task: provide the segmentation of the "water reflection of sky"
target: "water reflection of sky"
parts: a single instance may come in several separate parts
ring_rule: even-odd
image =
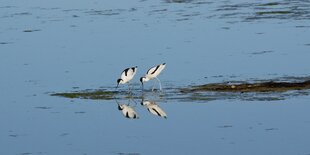
[[[123,118],[114,101],[96,101],[50,97],[48,92],[68,91],[75,89],[94,89],[116,86],[116,79],[124,68],[135,65],[139,66],[137,76],[143,75],[148,68],[156,64],[166,62],[168,66],[160,77],[164,88],[219,81],[230,79],[236,80],[253,78],[264,79],[287,76],[309,76],[309,1],[281,1],[276,5],[264,5],[270,1],[251,2],[245,1],[193,1],[185,3],[168,3],[164,1],[46,1],[27,1],[5,0],[0,5],[0,88],[0,124],[0,154],[175,154],[309,154],[309,129],[308,96],[294,97],[285,100],[268,102],[262,101],[219,100],[207,102],[180,102],[174,101],[155,102],[170,116],[165,120],[148,112],[146,108],[138,104],[136,110],[140,117],[137,121]]]

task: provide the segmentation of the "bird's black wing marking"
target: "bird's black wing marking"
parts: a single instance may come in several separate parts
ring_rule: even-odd
[[[147,72],[148,75],[149,73],[152,68],[150,68]]]
[[[161,114],[154,108],[151,109],[153,110],[158,114],[156,115],[161,116]]]
[[[126,111],[126,117],[129,118],[130,118],[129,115],[128,111],[127,113]]]
[[[126,77],[130,68],[128,68],[124,70],[125,74]]]
[[[157,71],[160,66],[159,64],[157,67],[156,65],[156,69],[150,74],[153,74]]]
[[[131,68],[133,71],[134,74],[136,68],[134,67]]]

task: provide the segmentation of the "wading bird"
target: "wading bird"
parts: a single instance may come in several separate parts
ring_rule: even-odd
[[[166,65],[166,63],[162,63],[164,64],[160,64],[151,68],[147,71],[146,75],[140,78],[140,82],[142,83],[142,91],[143,89],[143,83],[153,79],[155,78],[158,81],[159,85],[160,91],[162,91],[162,88],[160,80],[157,77],[162,71],[165,67]],[[153,85],[152,91],[154,90],[154,86]]]
[[[129,68],[127,68],[122,72],[120,77],[117,81],[117,84],[116,89],[118,88],[119,84],[124,84],[128,83],[129,90],[130,92],[130,88],[129,81],[132,80],[137,71],[137,66]]]

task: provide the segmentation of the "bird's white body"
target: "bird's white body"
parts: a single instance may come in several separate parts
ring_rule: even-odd
[[[142,101],[141,105],[142,104],[144,106],[146,106],[148,111],[154,115],[161,116],[159,117],[167,118],[167,114],[153,101],[149,101],[145,100],[147,101]]]
[[[164,63],[153,67],[148,70],[145,76],[146,77],[146,81],[156,78],[162,71],[165,67],[167,65]]]
[[[145,76],[140,78],[140,82],[141,82],[143,86],[143,82],[146,82],[155,78],[159,83],[160,89],[161,90],[162,90],[161,86],[161,82],[160,81],[157,77],[162,71],[166,66],[166,63],[162,63],[164,64],[160,64],[149,69],[146,74]],[[153,87],[152,91],[154,89]]]
[[[121,110],[123,115],[127,118],[132,119],[137,119],[139,118],[137,112],[130,106],[125,104],[122,104],[118,105],[119,110]]]
[[[132,80],[135,75],[137,71],[137,66],[134,66],[136,67],[127,68],[122,72],[120,77],[117,81],[117,88],[119,84],[125,84]]]

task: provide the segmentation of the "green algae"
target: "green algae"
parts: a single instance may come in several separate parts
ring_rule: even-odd
[[[53,96],[58,96],[68,98],[74,98],[87,99],[100,100],[98,99],[104,100],[108,100],[113,99],[113,96],[117,93],[113,91],[99,90],[88,90],[86,91],[76,91],[72,92],[56,93],[50,95]]]
[[[181,92],[185,93],[194,92],[208,91],[223,92],[284,92],[292,90],[295,90],[310,89],[310,80],[306,80],[308,81],[298,82],[275,82],[273,81],[265,82],[249,83],[231,84],[229,82],[219,83],[214,83],[202,85],[194,86],[190,87],[192,88],[187,88],[181,89]]]

